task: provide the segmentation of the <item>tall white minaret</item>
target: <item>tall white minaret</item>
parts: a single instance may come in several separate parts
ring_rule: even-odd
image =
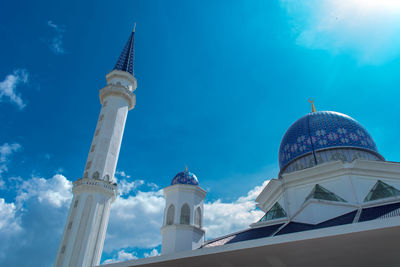
[[[137,86],[133,71],[134,49],[134,31],[133,31],[113,71],[106,75],[107,86],[100,90],[99,95],[102,106],[84,172],[82,177],[73,183],[73,197],[63,235],[55,262],[55,267],[86,267],[98,265],[101,257],[110,211],[111,203],[115,200],[117,193],[117,185],[113,180],[116,168],[123,134],[128,111],[134,108],[136,102],[134,91]]]

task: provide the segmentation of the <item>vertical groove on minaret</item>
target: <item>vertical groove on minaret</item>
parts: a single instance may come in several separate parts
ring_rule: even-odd
[[[107,203],[104,199],[102,202],[102,207],[100,210],[98,218],[99,224],[97,225],[98,231],[97,229],[97,234],[95,238],[95,244],[98,244],[100,241],[102,231],[101,230],[104,224],[104,214],[106,209],[106,205]],[[99,251],[98,251],[95,246],[93,249],[94,250],[91,258],[89,262],[90,262],[90,266],[94,266],[98,264],[96,261],[96,260],[98,257]]]
[[[82,216],[79,225],[77,236],[77,238],[74,245],[74,249],[71,256],[71,261],[69,265],[70,267],[74,267],[78,266],[78,261],[81,255],[82,251],[82,244],[88,228],[88,224],[89,216],[91,212],[91,208],[93,204],[93,197],[89,196],[86,200],[84,208],[82,212]]]

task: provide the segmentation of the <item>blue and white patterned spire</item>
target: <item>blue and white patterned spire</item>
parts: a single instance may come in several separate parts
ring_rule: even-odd
[[[131,34],[119,58],[114,68],[114,70],[118,70],[127,72],[131,74],[132,75],[134,75],[134,37],[135,29],[134,29]]]

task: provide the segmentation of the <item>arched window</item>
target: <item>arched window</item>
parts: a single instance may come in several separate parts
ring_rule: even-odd
[[[110,177],[108,174],[104,176],[103,179],[104,180],[108,182],[111,182]]]
[[[190,224],[190,209],[188,204],[184,204],[181,209],[180,224]]]
[[[174,219],[175,209],[174,205],[170,205],[167,211],[167,214],[166,225],[170,225],[174,224]]]
[[[99,179],[100,174],[99,176],[99,172],[96,171],[92,176],[93,179]]]
[[[202,227],[201,220],[202,219],[201,216],[201,211],[200,207],[198,207],[195,212],[194,221],[195,226],[199,227],[200,228]]]

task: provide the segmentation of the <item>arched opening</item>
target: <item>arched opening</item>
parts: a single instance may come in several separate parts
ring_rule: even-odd
[[[181,209],[180,224],[190,224],[190,209],[188,204],[184,204]]]
[[[167,212],[166,225],[170,225],[174,224],[174,219],[175,209],[174,205],[171,204],[168,209]]]
[[[202,226],[202,222],[201,211],[200,207],[198,207],[195,212],[194,221],[195,226],[199,227],[200,229]]]
[[[96,171],[92,176],[93,179],[99,179],[100,174],[99,176],[99,172]]]

